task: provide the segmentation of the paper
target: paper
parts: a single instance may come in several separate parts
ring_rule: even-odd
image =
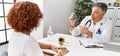
[[[84,39],[79,39],[80,45],[82,45],[86,48],[103,48],[104,45],[102,44],[96,43],[91,40],[91,39],[86,38]]]
[[[42,49],[42,51],[49,54],[54,54],[52,55],[56,54],[56,52],[50,49]]]

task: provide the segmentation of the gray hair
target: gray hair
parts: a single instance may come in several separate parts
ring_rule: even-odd
[[[93,7],[97,7],[101,8],[104,13],[106,13],[107,9],[107,5],[106,4],[102,2],[97,2],[99,3],[95,3],[93,6]]]

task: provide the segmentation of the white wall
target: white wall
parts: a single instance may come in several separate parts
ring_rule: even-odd
[[[44,22],[43,26],[44,28],[44,32],[43,30],[44,34],[43,36],[45,37],[48,29],[48,26],[51,25],[52,27],[53,32],[56,33],[61,33],[70,34],[69,29],[69,18],[70,14],[74,11],[75,5],[75,1],[77,0],[44,0],[43,2],[43,6],[44,18],[43,22]]]
[[[36,3],[39,4],[39,5],[40,7],[43,12],[44,17],[43,22],[44,22],[42,27],[42,24],[41,27],[37,28],[39,29],[35,31],[34,30],[32,34],[35,35],[33,36],[37,38],[35,39],[41,39],[37,37],[45,36],[43,37],[45,37],[48,29],[48,26],[51,25],[52,27],[53,32],[56,33],[61,33],[70,34],[69,29],[69,18],[70,14],[74,11],[75,5],[76,0],[42,0],[42,2],[41,4],[41,0],[27,0],[27,1],[31,1]],[[26,0],[16,0],[19,1],[24,1]],[[41,5],[42,3],[42,6],[40,6]]]
[[[34,38],[35,37],[36,40],[38,40],[42,38],[43,38],[43,19],[40,23],[38,28],[34,30],[31,34]],[[39,7],[42,12],[43,12],[43,0],[16,0],[19,1],[28,1],[33,2],[37,4],[38,4]]]

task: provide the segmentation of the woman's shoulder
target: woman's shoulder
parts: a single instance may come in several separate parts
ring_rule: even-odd
[[[29,39],[30,36],[23,33],[19,32],[12,31],[11,36],[12,39],[25,40]]]
[[[30,40],[30,36],[23,33],[19,32],[12,31],[11,36],[9,42],[9,44],[12,44],[16,46],[18,45],[22,47],[23,45],[24,47],[24,43],[29,40]]]
[[[13,54],[11,53],[17,53],[18,54],[22,53],[25,42],[29,39],[28,36],[25,35],[21,33],[12,31],[11,36],[9,40],[8,49],[9,53]]]

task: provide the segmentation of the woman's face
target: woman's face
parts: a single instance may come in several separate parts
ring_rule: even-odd
[[[93,7],[92,10],[92,14],[91,12],[92,19],[96,21],[100,21],[102,18],[104,14],[104,13],[101,8],[97,7]]]

